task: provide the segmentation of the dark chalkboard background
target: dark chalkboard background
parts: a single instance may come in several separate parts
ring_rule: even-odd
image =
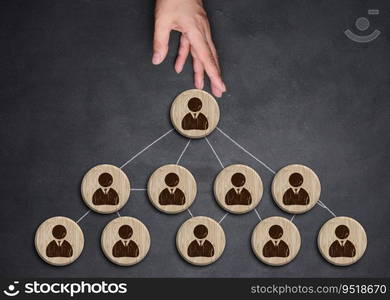
[[[328,1],[296,0],[210,1],[206,3],[228,90],[219,102],[221,111],[220,127],[255,155],[276,170],[290,163],[303,163],[313,168],[320,177],[323,189],[321,198],[336,214],[354,217],[366,228],[369,246],[364,257],[356,264],[346,268],[332,266],[323,259],[317,250],[316,237],[321,226],[331,215],[319,206],[293,220],[301,232],[302,246],[296,260],[283,267],[269,267],[258,261],[250,249],[250,235],[258,220],[254,212],[239,216],[228,215],[222,223],[227,239],[225,252],[216,263],[207,267],[194,267],[181,259],[175,248],[175,235],[179,227],[189,216],[186,212],[176,215],[165,215],[153,208],[144,191],[132,192],[128,203],[119,213],[141,219],[150,230],[152,241],[151,251],[143,262],[133,267],[119,267],[109,262],[101,252],[99,241],[102,229],[115,215],[90,214],[79,223],[86,237],[84,251],[76,262],[66,267],[52,267],[43,262],[35,252],[33,240],[36,227],[48,217],[63,215],[77,220],[87,209],[80,196],[80,182],[85,172],[94,165],[102,163],[121,164],[172,127],[169,118],[170,103],[179,92],[192,87],[192,69],[189,62],[180,76],[173,71],[178,34],[171,34],[171,51],[167,60],[159,68],[150,64],[153,28],[153,1],[0,1],[1,122],[0,133],[1,256],[0,273],[5,276],[27,276],[230,277],[390,276],[390,245],[389,217],[390,213],[389,131],[390,119],[390,8],[389,1]],[[196,215],[205,215],[219,220],[224,214],[213,198],[211,183],[221,168],[205,140],[194,140],[183,157],[182,164],[194,174],[198,184],[197,199],[190,209]],[[176,161],[187,140],[173,132],[128,165],[125,170],[135,188],[144,188],[150,174],[159,166]],[[265,185],[265,193],[258,209],[263,218],[274,215],[290,216],[280,211],[272,201],[270,190],[272,174],[216,131],[209,138],[225,165],[236,163],[248,164],[259,172]],[[372,27],[383,31],[379,39],[367,44],[357,44],[346,38],[342,31],[353,27],[357,16],[366,16],[369,8],[380,8],[380,16],[369,16]]]

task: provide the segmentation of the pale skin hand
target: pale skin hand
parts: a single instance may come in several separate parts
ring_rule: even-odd
[[[170,31],[173,30],[181,32],[180,46],[175,64],[175,69],[177,73],[181,72],[190,52],[193,60],[194,78],[194,83],[196,88],[203,89],[204,85],[204,72],[206,72],[210,80],[212,93],[217,97],[221,97],[222,93],[226,91],[226,87],[222,79],[216,50],[212,40],[210,27],[205,10],[204,11],[202,0],[156,0],[155,15],[155,25],[152,62],[156,65],[160,64],[165,58],[167,54]]]

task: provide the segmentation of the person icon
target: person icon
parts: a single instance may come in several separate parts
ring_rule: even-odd
[[[308,205],[310,200],[310,199],[309,195],[305,189],[301,187],[303,183],[303,176],[299,173],[294,173],[289,176],[289,182],[292,187],[291,187],[284,193],[283,198],[283,204],[286,205]]]
[[[203,113],[199,112],[201,110],[202,106],[202,101],[198,98],[194,97],[189,100],[187,105],[190,112],[186,114],[182,121],[182,128],[185,130],[207,130],[209,126],[208,121],[206,117]]]
[[[238,172],[234,174],[233,174],[231,178],[231,182],[234,187],[230,189],[227,193],[225,197],[225,203],[228,205],[250,205],[252,202],[252,198],[250,193],[247,189],[243,187],[245,185],[246,179],[244,175],[244,174]]]
[[[349,235],[349,228],[345,225],[338,225],[335,230],[335,234],[338,239],[334,241],[331,245],[329,249],[329,256],[332,257],[354,257],[356,254],[356,249],[353,243],[347,239]]]
[[[165,183],[168,187],[166,188],[160,193],[159,198],[159,204],[162,205],[184,205],[185,203],[185,196],[182,190],[177,187],[180,181],[179,176],[175,173],[170,172],[172,173],[168,173],[165,177]]]
[[[290,253],[288,245],[280,238],[283,236],[283,230],[281,226],[277,225],[272,225],[269,230],[269,236],[273,239],[271,240],[270,240],[264,245],[263,250],[263,256],[266,257],[287,257],[291,254]]]
[[[206,238],[208,234],[208,230],[206,226],[201,224],[195,227],[193,232],[196,239],[192,241],[188,247],[187,252],[187,253],[189,257],[213,257],[215,252],[214,247],[211,242],[206,239]]]
[[[73,250],[71,244],[67,241],[65,239],[67,232],[66,228],[62,225],[55,225],[52,230],[52,234],[55,239],[53,240],[47,245],[46,250],[46,256],[49,257],[72,257],[73,255]]]
[[[133,234],[133,230],[131,226],[127,225],[123,225],[119,228],[118,233],[121,239],[117,241],[114,245],[112,249],[112,255],[115,257],[138,257],[139,255],[139,248],[137,244],[132,240],[131,241],[131,237]]]
[[[101,188],[97,189],[94,193],[92,199],[92,203],[95,205],[118,205],[119,203],[119,198],[118,194],[114,189],[110,187],[112,185],[113,181],[113,176],[108,173],[103,173],[99,176],[98,181],[101,186]]]

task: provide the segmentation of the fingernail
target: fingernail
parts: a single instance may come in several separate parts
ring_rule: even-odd
[[[223,91],[224,89],[224,84],[222,80],[220,79],[219,85],[219,89]]]
[[[152,63],[156,65],[160,63],[161,61],[161,55],[158,53],[154,53],[152,59]]]
[[[213,91],[214,97],[215,95],[218,99],[219,98],[222,96],[222,92],[218,89],[217,89]]]

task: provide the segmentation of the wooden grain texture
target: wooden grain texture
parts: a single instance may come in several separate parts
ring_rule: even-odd
[[[366,250],[367,246],[367,236],[365,230],[359,222],[352,218],[343,216],[332,218],[325,223],[321,228],[318,235],[317,242],[319,250],[322,256],[329,262],[335,265],[340,266],[347,266],[353,264],[359,260],[364,254]],[[347,257],[343,256],[339,257],[332,257],[329,251],[333,243],[336,242],[336,243],[341,242],[345,245],[348,241],[352,244],[355,250],[355,254],[351,257]],[[345,225],[348,229],[348,234],[345,238],[341,239],[336,236],[336,228],[341,225]]]
[[[81,192],[83,199],[87,206],[96,212],[104,214],[107,214],[115,212],[121,209],[125,205],[128,200],[130,193],[130,183],[128,178],[126,174],[119,168],[115,166],[106,164],[102,164],[94,167],[87,172],[84,177],[81,184]],[[114,205],[94,205],[93,200],[94,193],[103,188],[99,182],[99,176],[104,173],[109,173],[113,179],[112,184],[108,187],[114,190],[118,194],[119,198],[118,204]]]
[[[289,220],[285,218],[277,216],[273,216],[259,222],[253,231],[251,241],[252,248],[257,258],[264,263],[273,266],[282,266],[292,261],[299,252],[301,244],[301,239],[299,231],[295,225]],[[288,255],[284,257],[279,256],[267,257],[264,254],[264,249],[269,242],[279,245],[282,241],[288,246]],[[276,239],[272,237],[270,230],[274,225],[278,226],[282,229],[282,233],[280,237]]]
[[[202,216],[198,216],[189,219],[182,224],[177,233],[176,238],[176,244],[178,251],[183,258],[188,262],[194,265],[201,266],[209,265],[217,260],[222,254],[224,250],[226,241],[224,231],[220,225],[214,220],[208,217]],[[211,257],[190,257],[188,254],[188,250],[191,243],[195,241],[195,242],[200,241],[204,244],[206,240],[211,243],[214,253]],[[194,230],[198,225],[203,225],[207,227],[208,232],[204,239],[198,239],[195,237]]]
[[[127,216],[123,216],[114,219],[106,225],[102,233],[101,238],[101,247],[103,252],[108,259],[115,264],[122,266],[129,266],[134,265],[140,262],[144,259],[148,252],[150,248],[151,240],[149,232],[146,226],[139,220],[135,218]],[[122,242],[130,243],[130,241],[134,242],[138,249],[138,255],[134,257],[125,256],[121,257],[115,257],[113,254],[113,248],[117,242],[121,243]],[[123,225],[131,227],[132,233],[130,237],[125,239],[121,238],[119,234],[119,230]]]
[[[190,207],[195,199],[197,191],[196,181],[190,171],[179,165],[170,164],[162,166],[153,172],[148,181],[147,189],[149,198],[152,204],[160,211],[170,214],[180,213]],[[165,193],[169,191],[175,193],[179,192],[184,194],[185,199],[183,204],[166,204],[160,201],[161,197]],[[178,180],[177,184],[169,186],[167,185],[169,174],[176,174]]]
[[[42,259],[47,263],[56,266],[64,266],[70,264],[76,260],[80,255],[83,249],[84,245],[84,238],[83,233],[81,229],[77,223],[70,219],[66,217],[61,216],[57,216],[48,219],[43,222],[38,228],[35,235],[35,247],[37,252]],[[47,253],[48,245],[53,242],[56,243],[60,242],[62,246],[65,241],[70,244],[72,251],[72,255],[69,257],[48,257]],[[58,225],[62,225],[66,229],[66,233],[64,237],[60,239],[55,238],[53,235],[53,228]]]
[[[240,164],[234,164],[223,169],[217,176],[214,182],[214,194],[217,201],[220,206],[231,213],[240,214],[248,212],[254,209],[260,203],[263,193],[263,183],[258,173],[253,169],[248,166]],[[249,204],[233,204],[228,200],[229,194],[234,194],[235,199],[239,199],[239,195],[243,195],[245,193],[250,195],[250,199]],[[235,179],[238,175],[245,180],[238,184]]]
[[[308,211],[314,207],[320,197],[321,191],[321,186],[320,181],[318,177],[313,170],[306,166],[298,164],[293,164],[285,167],[278,171],[274,177],[272,184],[272,192],[273,198],[276,204],[283,210],[289,213],[295,214],[299,214],[304,213]],[[285,194],[289,189],[294,188],[289,181],[290,175],[295,173],[299,173],[303,178],[303,182],[298,188],[299,190],[306,191],[309,197],[309,203],[306,205],[287,205],[283,203],[283,198]]]
[[[195,89],[191,89],[183,92],[176,97],[171,106],[170,115],[172,124],[177,131],[181,134],[189,138],[201,138],[206,136],[210,134],[216,127],[219,121],[220,115],[219,107],[217,102],[212,95],[202,90]],[[201,113],[207,118],[208,124],[208,128],[200,130],[191,129],[189,130],[183,129],[182,122],[185,117],[191,112],[188,105],[190,99],[195,98],[201,99],[202,107],[200,111],[196,112],[197,117]]]

